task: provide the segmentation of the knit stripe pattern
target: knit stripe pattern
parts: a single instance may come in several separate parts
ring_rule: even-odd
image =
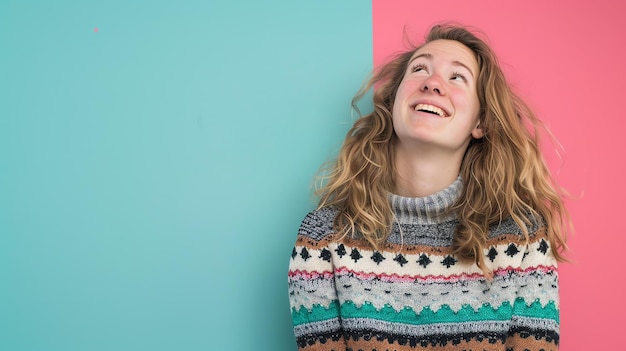
[[[410,198],[393,195],[389,196],[396,219],[391,234],[385,243],[375,250],[365,240],[350,236],[340,237],[333,231],[333,222],[337,212],[332,208],[323,208],[309,213],[302,222],[291,257],[288,278],[291,311],[295,334],[299,350],[315,351],[448,350],[559,350],[559,310],[557,266],[540,220],[531,220],[529,226],[530,240],[526,240],[520,227],[510,217],[490,227],[484,255],[495,276],[490,282],[475,264],[463,264],[452,254],[451,245],[457,221],[453,215],[446,215],[446,211],[459,196],[463,182],[459,178],[447,188],[428,197]]]

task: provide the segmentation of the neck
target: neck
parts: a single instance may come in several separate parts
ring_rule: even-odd
[[[463,154],[457,152],[452,154],[444,150],[429,150],[426,148],[417,148],[413,147],[410,149],[403,147],[399,144],[395,149],[396,187],[395,191],[397,195],[409,197],[422,197],[434,194],[444,189],[454,182],[459,175]]]
[[[461,177],[457,177],[450,185],[441,191],[431,195],[423,197],[406,197],[390,194],[389,197],[396,221],[400,224],[427,224],[438,223],[455,218],[454,213],[448,212],[450,208],[458,199],[462,190],[462,181]]]

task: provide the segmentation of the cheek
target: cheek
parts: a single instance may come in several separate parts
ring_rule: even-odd
[[[468,96],[467,98],[471,105],[475,107],[478,112],[480,104],[479,102],[479,99],[477,94],[476,91],[472,91]]]
[[[401,105],[402,107],[402,102],[405,98],[405,94],[404,93],[405,89],[403,84],[400,84],[400,85],[397,90],[393,101],[392,111],[392,115],[395,116],[398,111],[399,113],[399,109]]]
[[[402,95],[406,96],[410,95],[415,92],[418,88],[419,84],[416,80],[412,79],[404,79],[399,86],[397,91],[397,95]]]
[[[466,92],[457,92],[451,97],[457,107],[458,108],[462,108],[473,116],[478,116],[479,110],[480,110],[480,106],[478,98],[475,94],[469,94]]]
[[[395,95],[393,108],[394,110],[399,107],[407,103],[407,98],[413,94],[417,88],[418,84],[412,81],[408,80],[403,80],[399,86],[397,90]]]
[[[479,119],[480,109],[480,104],[479,100],[477,96],[474,96],[472,100],[473,112],[474,115],[476,119]]]

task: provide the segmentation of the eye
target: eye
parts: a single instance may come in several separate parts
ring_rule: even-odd
[[[419,72],[424,71],[426,70],[426,66],[423,64],[416,64],[411,67],[411,72]]]
[[[456,80],[464,82],[467,82],[466,76],[460,73],[456,72],[452,74],[451,79],[452,80]]]

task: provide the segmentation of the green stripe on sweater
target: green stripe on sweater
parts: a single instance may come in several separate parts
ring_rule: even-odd
[[[292,307],[292,319],[294,326],[309,323],[318,322],[335,318],[339,317],[339,303],[337,300],[333,300],[327,308],[318,304],[314,305],[310,311],[303,306],[298,310]]]
[[[434,323],[455,323],[473,321],[490,321],[509,320],[513,314],[519,316],[534,318],[551,319],[559,322],[559,313],[554,302],[550,302],[543,308],[538,300],[527,306],[523,298],[517,298],[513,307],[508,301],[503,303],[499,308],[494,308],[489,304],[485,304],[476,311],[469,305],[463,306],[458,312],[454,312],[448,305],[443,305],[438,311],[434,311],[427,307],[418,314],[410,307],[406,307],[398,312],[392,307],[387,305],[378,311],[371,303],[366,302],[360,308],[350,301],[345,302],[340,308],[337,300],[331,302],[328,307],[314,305],[311,311],[303,307],[298,310],[292,308],[292,317],[294,325],[299,325],[327,320],[339,317],[339,309],[343,318],[365,318],[412,325],[422,325]]]

